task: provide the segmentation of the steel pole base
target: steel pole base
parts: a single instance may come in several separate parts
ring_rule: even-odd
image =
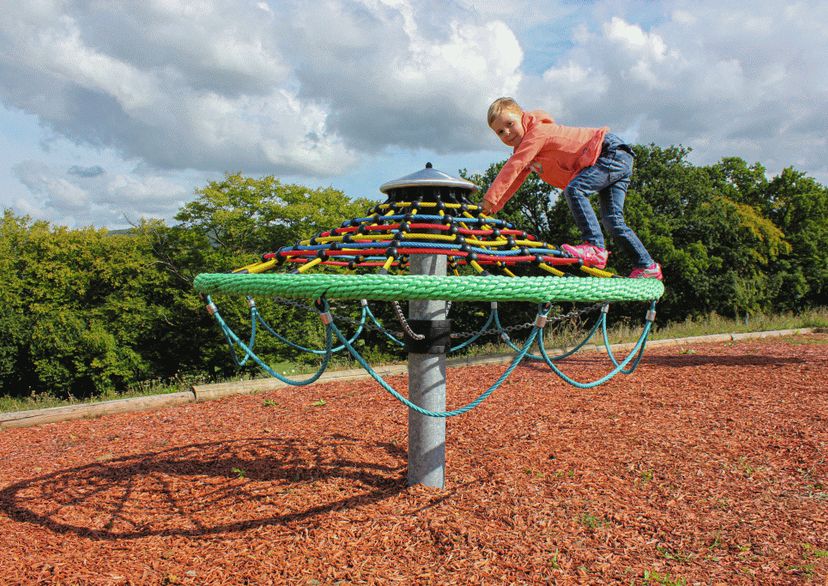
[[[422,484],[430,487],[443,488],[445,479],[445,450],[446,422],[445,418],[425,416],[409,408],[408,421],[408,485]],[[445,411],[446,401],[446,353],[436,354],[408,353],[409,399],[418,406],[431,411]],[[446,303],[442,301],[409,301],[409,318],[415,320],[444,320],[446,316]],[[415,256],[410,257],[411,275],[446,275],[446,260],[444,256],[431,255]]]

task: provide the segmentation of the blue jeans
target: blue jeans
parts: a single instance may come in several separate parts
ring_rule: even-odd
[[[598,220],[589,200],[590,193],[598,192],[600,205],[601,223],[607,231],[632,259],[636,266],[644,268],[651,265],[654,261],[636,234],[625,223],[623,209],[632,171],[633,155],[630,147],[617,136],[608,132],[605,136],[601,153],[595,164],[582,170],[566,187],[563,192],[576,224],[582,235],[583,240],[601,248],[605,248],[604,238]]]

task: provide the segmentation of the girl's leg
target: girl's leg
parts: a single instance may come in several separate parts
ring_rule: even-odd
[[[585,169],[572,180],[563,191],[569,208],[573,216],[576,225],[581,233],[583,240],[599,248],[604,249],[605,245],[604,239],[598,219],[588,198],[591,194],[605,187],[608,181],[608,172],[600,165],[596,164]]]
[[[613,159],[609,164],[612,170],[611,175],[621,175],[618,179],[599,192],[601,223],[631,258],[636,266],[642,268],[651,266],[654,261],[634,231],[627,226],[624,217],[624,204],[632,170],[632,155],[622,149],[617,149],[613,154]]]

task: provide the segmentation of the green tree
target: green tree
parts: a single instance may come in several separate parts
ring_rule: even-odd
[[[627,218],[650,251],[664,266],[666,293],[659,310],[665,317],[676,319],[713,312],[735,315],[770,309],[772,298],[769,288],[768,265],[789,248],[782,233],[753,203],[761,199],[764,186],[764,170],[759,164],[749,168],[741,159],[729,158],[711,167],[695,167],[687,160],[691,150],[681,147],[664,148],[650,145],[635,147],[636,163],[627,204]]]
[[[771,265],[770,269],[774,278],[779,283],[776,287],[776,305],[782,309],[801,309],[808,306],[828,306],[828,189],[803,173],[788,167],[769,182],[763,207],[765,213],[782,231],[792,247]]]
[[[162,288],[166,278],[157,268],[143,240],[94,229],[70,230],[64,227],[53,227],[45,222],[32,222],[27,218],[15,219],[6,213],[4,224],[3,242],[4,247],[12,243],[10,255],[16,271],[18,292],[22,302],[12,306],[15,322],[25,324],[27,334],[22,345],[18,345],[15,376],[5,376],[3,383],[5,392],[49,391],[57,394],[83,396],[111,392],[152,373],[151,364],[141,356],[141,343],[147,343],[154,324],[166,318],[167,308],[152,303],[147,291]]]
[[[191,228],[207,237],[219,248],[231,255],[261,254],[312,236],[319,232],[339,226],[343,217],[354,217],[359,215],[372,203],[364,199],[352,201],[340,191],[332,188],[311,189],[300,185],[282,183],[279,179],[269,176],[258,179],[246,177],[239,173],[227,174],[223,180],[210,182],[207,186],[196,190],[197,198],[183,206],[175,218],[186,228]]]
[[[31,335],[30,323],[25,310],[26,303],[25,284],[22,276],[25,262],[20,251],[25,248],[28,235],[28,218],[16,218],[10,210],[5,210],[0,223],[0,278],[4,284],[0,291],[0,353],[0,385],[5,390],[21,388],[27,379],[25,356],[28,348]]]

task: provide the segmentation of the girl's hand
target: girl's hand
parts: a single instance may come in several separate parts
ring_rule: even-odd
[[[481,204],[482,206],[482,210],[485,215],[493,215],[493,213],[492,206],[490,202],[484,200]]]

